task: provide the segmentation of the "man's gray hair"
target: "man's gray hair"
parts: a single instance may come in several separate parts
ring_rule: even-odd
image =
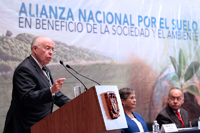
[[[39,39],[40,41],[39,37],[40,36],[36,37],[35,37],[31,44],[31,52],[33,50],[33,46],[40,46]]]
[[[172,87],[169,92],[168,94],[168,98],[169,97],[171,90],[176,89],[180,90],[182,93],[182,98],[184,98],[184,94],[182,89],[176,87]]]

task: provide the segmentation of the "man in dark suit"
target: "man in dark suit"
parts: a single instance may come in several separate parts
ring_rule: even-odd
[[[12,96],[11,105],[7,114],[4,130],[4,133],[30,133],[30,127],[48,115],[52,112],[53,105],[55,104],[60,107],[71,100],[60,91],[62,89],[65,78],[61,78],[53,82],[51,74],[49,70],[46,66],[51,60],[54,52],[55,52],[54,47],[54,42],[50,38],[43,36],[39,36],[34,39],[31,45],[31,55],[24,60],[16,69],[14,73],[13,80],[13,89]]]
[[[189,120],[188,112],[185,110],[181,108],[181,106],[184,102],[184,100],[183,95],[184,97],[183,91],[178,88],[173,88],[169,91],[168,98],[168,104],[158,115],[156,119],[160,126],[163,124],[175,123],[177,127],[177,128],[190,127]]]

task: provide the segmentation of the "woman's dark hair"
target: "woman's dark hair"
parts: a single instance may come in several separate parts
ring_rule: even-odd
[[[133,89],[129,88],[122,88],[119,90],[120,98],[126,100],[130,94],[133,94],[131,93],[135,94],[135,91]]]

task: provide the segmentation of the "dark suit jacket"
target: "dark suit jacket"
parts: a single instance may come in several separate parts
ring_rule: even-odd
[[[55,96],[52,96],[52,94],[50,90],[50,85],[47,78],[46,77],[43,72],[35,61],[32,56],[29,56],[17,67],[14,73],[13,80],[13,89],[12,96],[11,105],[7,114],[4,130],[5,133],[29,133],[30,131],[30,127],[48,115],[52,112],[53,105],[54,103],[58,106],[60,107],[66,103],[71,100],[67,97],[68,96],[63,95],[60,91],[55,94]],[[50,73],[51,80],[53,84],[53,81]],[[46,67],[47,71],[51,72],[49,70],[49,69]]]
[[[174,112],[169,106],[168,104],[158,115],[156,119],[158,123],[160,126],[161,128],[162,124],[164,124],[175,123],[178,129],[179,128],[183,128],[181,122],[178,118]],[[189,120],[188,112],[185,110],[181,108],[180,107],[180,111],[181,117],[184,123],[184,127],[190,127]]]

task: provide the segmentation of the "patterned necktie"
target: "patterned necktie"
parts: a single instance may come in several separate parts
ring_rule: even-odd
[[[49,74],[49,72],[45,69],[47,68],[43,67],[42,70],[44,70],[47,76],[47,78],[49,82],[50,86],[52,86],[51,80]]]
[[[178,110],[177,109],[176,113],[178,117],[178,118],[181,122],[182,123],[182,127],[184,127],[184,123],[182,119]]]

